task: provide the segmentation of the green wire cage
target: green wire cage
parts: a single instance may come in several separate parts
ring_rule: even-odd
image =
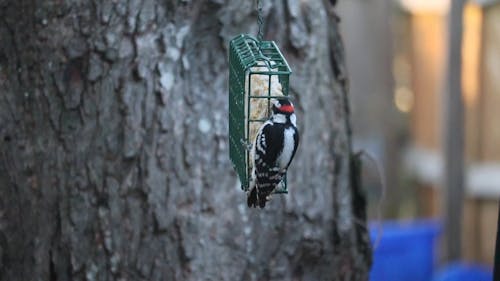
[[[292,72],[287,62],[274,41],[260,41],[249,35],[239,35],[230,41],[229,58],[230,73],[229,78],[229,127],[230,149],[230,158],[241,182],[242,190],[248,191],[250,178],[252,170],[251,149],[254,140],[255,126],[259,126],[269,118],[270,114],[269,106],[271,98],[276,98],[289,95],[289,77]],[[286,175],[281,185],[274,193],[287,193]],[[260,116],[254,113],[265,108]],[[259,84],[262,88],[256,88]]]

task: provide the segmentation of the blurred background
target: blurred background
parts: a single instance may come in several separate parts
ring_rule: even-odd
[[[350,78],[350,87],[355,150],[363,150],[374,156],[380,165],[386,183],[382,207],[382,221],[378,221],[377,206],[384,192],[374,162],[364,161],[364,180],[370,204],[368,213],[372,222],[374,239],[382,241],[376,253],[374,270],[383,275],[383,257],[378,256],[392,235],[412,235],[416,232],[426,230],[432,242],[428,254],[432,256],[429,275],[435,276],[440,271],[456,269],[456,264],[448,268],[449,262],[458,262],[466,267],[479,264],[484,271],[490,271],[493,265],[500,186],[500,127],[498,123],[500,119],[500,63],[500,1],[466,1],[462,17],[462,46],[456,46],[462,51],[461,82],[463,109],[464,164],[463,181],[464,196],[461,200],[461,220],[460,257],[455,260],[446,259],[442,250],[445,194],[443,190],[444,124],[446,79],[449,31],[450,0],[351,0],[339,2],[339,12],[345,45]],[[378,238],[376,228],[382,226],[382,238]],[[398,255],[406,250],[399,249],[388,256]],[[476,279],[455,279],[460,280],[480,280]],[[372,280],[378,280],[372,275]]]

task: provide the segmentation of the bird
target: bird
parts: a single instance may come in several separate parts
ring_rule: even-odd
[[[286,174],[287,170],[295,155],[299,144],[299,133],[297,128],[295,111],[293,105],[288,98],[285,97],[271,98],[272,110],[270,118],[260,127],[252,147],[253,165],[247,200],[248,207],[257,207],[264,208],[272,193],[283,179]]]

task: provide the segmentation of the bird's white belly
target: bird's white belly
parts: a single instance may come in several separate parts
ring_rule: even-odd
[[[278,159],[278,164],[281,170],[287,168],[287,164],[288,164],[292,155],[294,148],[294,132],[293,128],[286,128],[284,132],[284,141],[283,150],[281,154]]]

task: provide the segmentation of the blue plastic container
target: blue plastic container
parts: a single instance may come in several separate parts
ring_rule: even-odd
[[[372,243],[376,243],[378,238],[378,244],[374,250],[374,257],[372,269],[370,275],[370,281],[428,281],[432,279],[436,258],[436,253],[435,248],[437,236],[440,232],[441,226],[437,221],[421,220],[409,222],[384,222],[381,226],[383,230],[379,238],[379,225],[372,223],[370,232]]]
[[[489,281],[493,280],[493,276],[491,268],[486,266],[469,264],[459,263],[454,263],[447,266],[438,273],[432,280],[435,281]]]

